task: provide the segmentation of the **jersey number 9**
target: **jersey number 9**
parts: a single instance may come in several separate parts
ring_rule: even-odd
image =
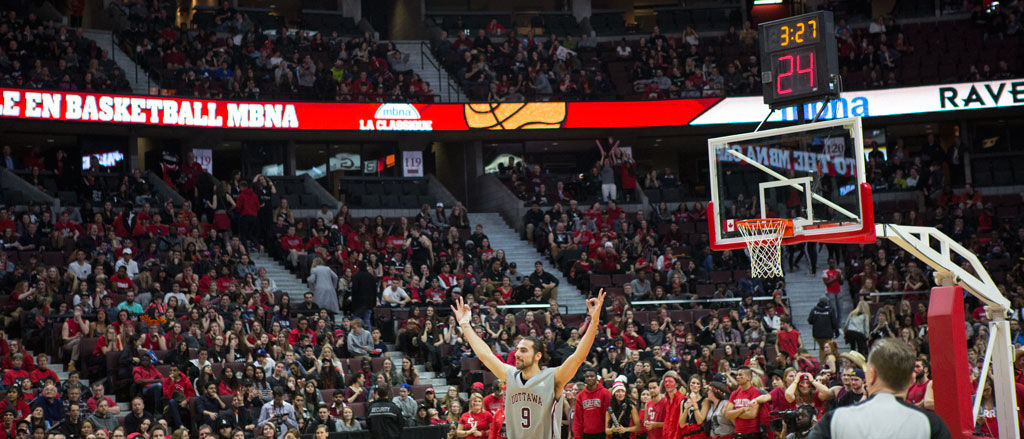
[[[521,419],[522,417],[521,427],[524,429],[529,429],[531,425],[530,412],[530,407],[523,407],[521,410]]]

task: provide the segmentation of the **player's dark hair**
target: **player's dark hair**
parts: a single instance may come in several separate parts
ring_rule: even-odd
[[[535,337],[527,336],[522,339],[523,340],[531,341],[536,354],[537,353],[541,353],[542,355],[538,365],[546,365],[548,358],[548,354],[546,350],[546,344],[537,338]]]

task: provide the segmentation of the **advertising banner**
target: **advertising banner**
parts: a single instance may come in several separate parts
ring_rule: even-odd
[[[251,129],[396,131],[445,131],[598,128],[635,128],[760,122],[769,112],[761,96],[637,101],[437,104],[310,102],[254,102],[200,99],[160,96],[141,96],[15,89],[0,88],[0,118],[32,120],[122,123],[161,126]],[[820,119],[881,116],[1024,106],[1024,79],[1002,80],[848,92],[826,105],[819,103],[805,105],[805,114],[810,119],[825,105]],[[767,120],[776,122],[797,120],[796,106],[777,111]]]

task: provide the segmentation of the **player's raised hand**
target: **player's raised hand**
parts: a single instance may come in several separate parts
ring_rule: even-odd
[[[464,300],[461,296],[456,299],[455,305],[451,307],[453,313],[457,320],[458,324],[469,323],[471,320],[471,310],[469,306],[465,304]]]
[[[597,321],[600,315],[605,297],[605,293],[603,289],[600,289],[597,297],[588,299],[586,303],[588,312],[591,316],[592,320]]]

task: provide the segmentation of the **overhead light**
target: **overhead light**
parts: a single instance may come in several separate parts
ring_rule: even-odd
[[[783,0],[754,0],[753,4],[754,6],[761,5],[783,4]]]
[[[553,147],[554,146],[558,146],[560,144],[557,142],[552,142]]]
[[[662,140],[661,138],[657,138],[656,140],[655,138],[655,142],[661,142]]]
[[[47,143],[54,143],[55,141],[55,139],[51,138],[47,138]]]

